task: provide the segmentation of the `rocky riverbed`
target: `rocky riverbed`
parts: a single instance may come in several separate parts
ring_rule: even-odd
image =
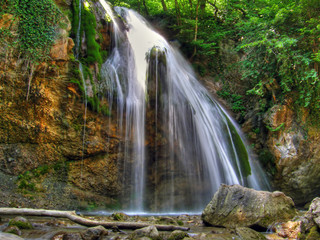
[[[61,219],[45,217],[27,217],[26,219],[30,222],[34,229],[19,229],[11,227],[8,227],[10,221],[16,217],[14,216],[1,216],[0,230],[4,232],[8,230],[12,232],[16,231],[21,238],[26,239],[48,239],[52,240],[63,239],[83,239],[87,240],[92,239],[108,239],[112,240],[129,239],[170,239],[174,240],[183,239],[264,239],[264,233],[263,235],[248,228],[242,228],[232,229],[217,227],[213,227],[204,225],[200,215],[151,216],[128,216],[124,214],[115,214],[108,216],[88,216],[88,218],[92,219],[108,221],[117,221],[114,219],[119,219],[131,222],[136,222],[151,223],[149,229],[129,230],[120,230],[116,228],[110,229],[106,229],[102,227],[94,228],[88,228],[74,223],[67,219]],[[155,224],[167,224],[187,227],[191,229],[185,232],[177,230],[175,231],[158,231],[152,227]],[[5,237],[0,234],[0,239],[20,239],[11,234]]]
[[[129,215],[119,212],[108,214],[104,212],[86,213],[75,214],[74,212],[15,208],[0,208],[0,239],[12,240],[17,239],[28,239],[71,240],[75,239],[86,240],[98,240],[102,239],[115,240],[127,239],[156,240],[183,240],[232,239],[249,240],[266,239],[270,240],[281,239],[301,239],[312,240],[320,239],[320,198],[315,198],[306,212],[297,211],[291,198],[280,192],[274,192],[258,191],[237,185],[221,185],[216,193],[201,215],[182,214],[178,215]],[[17,217],[17,215],[28,215],[28,217]],[[37,215],[42,217],[33,217]],[[126,230],[130,228],[135,230]],[[15,214],[15,216],[8,215]]]

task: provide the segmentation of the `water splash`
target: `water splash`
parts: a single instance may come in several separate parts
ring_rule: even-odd
[[[124,184],[127,188],[123,196],[125,209],[137,212],[149,211],[158,212],[187,211],[201,211],[211,198],[221,183],[246,185],[258,189],[267,188],[267,182],[262,171],[252,158],[239,129],[224,109],[214,100],[203,86],[198,82],[190,65],[177,50],[173,47],[160,35],[151,28],[144,18],[132,10],[116,7],[115,9],[125,22],[127,31],[121,34],[119,28],[115,28],[115,33],[118,37],[114,48],[109,59],[103,65],[102,72],[108,91],[110,110],[116,109],[119,127],[124,140],[122,164]]]

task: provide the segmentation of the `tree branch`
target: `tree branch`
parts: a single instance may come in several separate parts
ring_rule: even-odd
[[[0,215],[14,215],[37,216],[44,216],[62,218],[67,218],[72,221],[81,225],[90,227],[97,226],[102,226],[106,228],[116,227],[120,229],[137,229],[147,227],[153,225],[160,231],[171,231],[178,230],[187,231],[190,229],[186,227],[177,226],[173,225],[160,225],[148,223],[128,222],[115,222],[99,221],[95,220],[87,219],[78,215],[77,215],[75,211],[69,211],[49,210],[41,209],[19,208],[0,208]]]

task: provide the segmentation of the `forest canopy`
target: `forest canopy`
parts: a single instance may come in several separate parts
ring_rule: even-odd
[[[242,81],[245,81],[248,86],[246,94],[270,101],[280,102],[289,97],[293,99],[294,105],[309,109],[311,115],[318,116],[320,105],[320,93],[319,72],[320,52],[319,48],[320,40],[320,0],[185,0],[136,0],[122,1],[114,0],[112,4],[133,8],[149,19],[154,20],[160,25],[170,30],[172,34],[180,43],[186,56],[194,62],[201,62],[197,69],[200,75],[208,73],[208,69],[215,74],[221,74],[222,72],[217,52],[221,43],[227,39],[235,41],[235,50],[243,57],[232,67],[240,69]],[[231,97],[232,93],[224,93],[223,96]]]

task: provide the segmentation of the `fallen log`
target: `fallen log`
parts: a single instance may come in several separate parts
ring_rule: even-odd
[[[147,223],[131,222],[115,222],[101,221],[89,219],[77,215],[75,211],[71,211],[49,210],[42,209],[20,208],[0,208],[0,215],[12,215],[35,216],[43,216],[61,218],[66,218],[78,224],[89,227],[100,226],[107,228],[112,228],[116,227],[120,229],[133,229],[131,230],[147,227],[153,225],[160,231],[172,231],[177,230],[188,231],[190,228],[180,226],[170,225],[163,225]]]

